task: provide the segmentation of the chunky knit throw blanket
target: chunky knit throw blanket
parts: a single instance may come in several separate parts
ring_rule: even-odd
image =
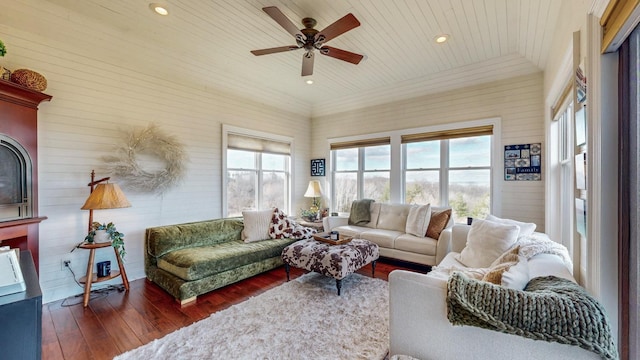
[[[469,278],[461,273],[455,272],[449,277],[447,298],[448,318],[453,325],[469,325],[521,336],[533,339],[575,345],[599,354],[603,359],[618,359],[617,349],[613,340],[607,318],[603,308],[595,299],[588,295],[584,289],[574,282],[553,276],[532,278],[523,291],[515,290]]]

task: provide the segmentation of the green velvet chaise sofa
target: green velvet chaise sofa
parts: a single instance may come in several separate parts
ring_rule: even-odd
[[[197,296],[283,265],[280,252],[287,246],[297,240],[288,238],[272,239],[246,243],[242,240],[241,235],[244,225],[242,218],[226,218],[196,222],[147,228],[145,238],[145,270],[147,278],[175,297],[182,305],[196,300]]]

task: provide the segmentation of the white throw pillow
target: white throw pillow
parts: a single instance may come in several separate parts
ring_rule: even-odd
[[[486,220],[474,219],[468,234],[466,246],[456,257],[458,261],[467,266],[473,268],[484,268],[488,267],[499,257],[506,251],[514,245],[518,238],[519,228],[515,225],[506,225]]]
[[[512,266],[505,272],[502,275],[501,285],[508,288],[519,290],[523,290],[529,281],[529,274],[528,261],[526,257],[520,255],[516,264]]]
[[[244,227],[242,233],[242,238],[244,242],[253,242],[261,240],[270,239],[269,228],[271,222],[274,209],[269,209],[265,210],[243,211]]]
[[[490,214],[486,216],[485,220],[487,220],[503,224],[511,225],[515,225],[519,227],[519,233],[518,237],[524,236],[528,236],[532,235],[536,228],[536,223],[528,223],[517,221],[516,220],[499,218]]]
[[[412,235],[420,237],[425,237],[426,232],[428,228],[431,217],[431,208],[430,204],[420,206],[416,205],[411,207],[408,214],[406,223],[405,232]]]

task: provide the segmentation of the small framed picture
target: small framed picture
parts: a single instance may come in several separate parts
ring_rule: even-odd
[[[325,176],[325,159],[312,159],[311,162],[311,176]]]

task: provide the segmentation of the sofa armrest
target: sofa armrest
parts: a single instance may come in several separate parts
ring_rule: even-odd
[[[469,231],[472,227],[470,225],[462,224],[456,224],[452,227],[451,238],[451,247],[450,251],[457,252],[459,253],[465,248]]]
[[[328,216],[323,218],[323,227],[325,232],[331,231],[333,229],[339,226],[343,226],[348,225],[348,217],[344,216]]]
[[[452,246],[451,242],[452,236],[452,228],[450,227],[443,230],[440,235],[437,243],[436,254],[436,261],[435,265],[439,264],[450,251],[451,253]]]
[[[390,356],[403,354],[423,359],[436,359],[435,355],[430,357],[424,346],[425,340],[429,339],[431,333],[438,333],[437,324],[446,321],[446,280],[435,278],[421,274],[403,270],[394,270],[389,275],[389,307],[390,311],[389,326]],[[441,346],[453,345],[457,340],[452,339]]]

